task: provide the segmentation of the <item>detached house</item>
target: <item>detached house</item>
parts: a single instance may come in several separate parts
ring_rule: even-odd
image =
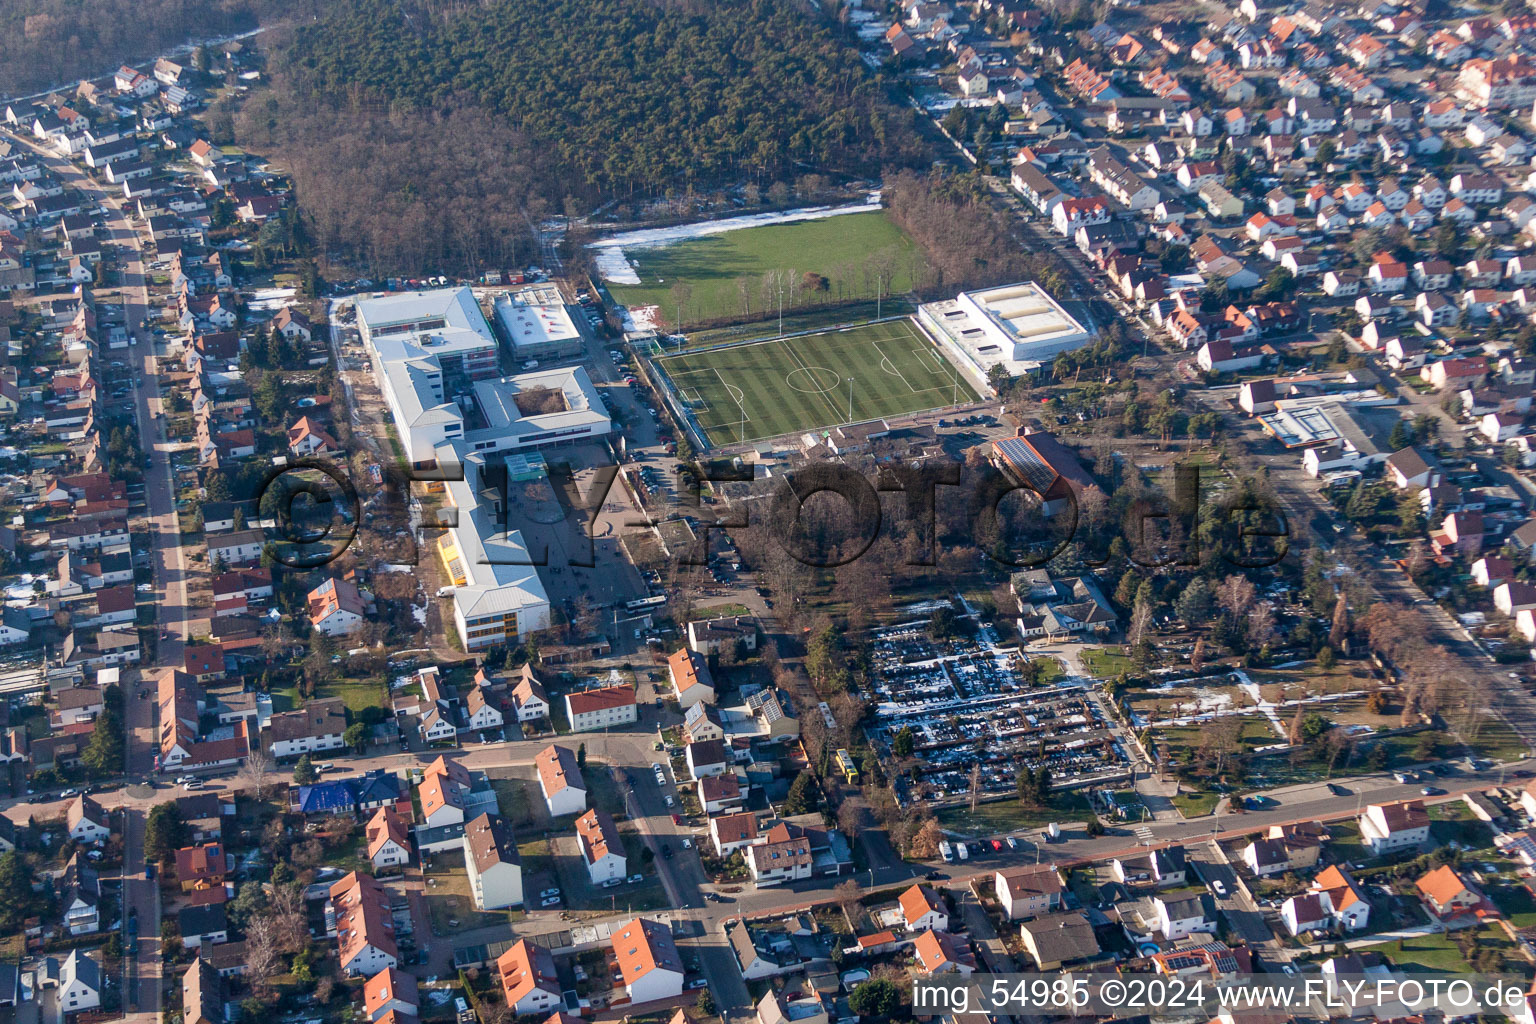
[[[1057,869],[1052,864],[999,871],[994,876],[994,892],[1009,921],[1041,916],[1060,908],[1064,887]]]
[[[1362,842],[1376,855],[1396,850],[1420,846],[1428,841],[1430,822],[1422,804],[1417,802],[1398,802],[1369,806],[1359,819]]]
[[[1312,930],[1338,929],[1345,932],[1360,931],[1368,925],[1370,906],[1348,872],[1340,866],[1330,866],[1318,874],[1306,893],[1287,899],[1281,908],[1281,917],[1291,935],[1296,936]]]
[[[949,924],[949,915],[942,900],[931,890],[922,885],[915,885],[903,892],[899,898],[898,903],[905,925],[911,931],[916,932],[928,929],[948,932]]]
[[[575,824],[578,841],[591,884],[598,885],[624,878],[627,870],[627,858],[621,837],[611,816],[594,807],[577,819]]]
[[[715,686],[704,656],[688,648],[682,648],[668,658],[669,677],[675,690],[680,707],[686,709],[699,702],[715,703]]]
[[[364,625],[366,609],[360,592],[356,584],[349,580],[338,580],[333,578],[326,581],[308,593],[309,618],[313,629],[328,636],[339,636],[354,632]]]
[[[367,825],[365,833],[367,840],[369,858],[375,870],[406,865],[410,862],[409,825],[406,819],[391,807],[379,807]]]
[[[575,756],[567,747],[552,745],[540,751],[534,759],[542,791],[550,817],[579,813],[586,808],[587,790]]]
[[[110,819],[106,811],[90,796],[82,794],[76,797],[66,811],[66,825],[69,837],[78,842],[90,843],[104,840],[111,836]]]
[[[1449,919],[1473,912],[1484,906],[1485,901],[1482,893],[1447,863],[1416,880],[1415,885],[1425,904],[1437,918]]]

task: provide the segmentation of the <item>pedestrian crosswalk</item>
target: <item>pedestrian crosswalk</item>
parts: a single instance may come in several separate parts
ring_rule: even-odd
[[[1140,840],[1149,841],[1153,839],[1153,834],[1150,828],[1145,825],[1134,826],[1133,831]]]

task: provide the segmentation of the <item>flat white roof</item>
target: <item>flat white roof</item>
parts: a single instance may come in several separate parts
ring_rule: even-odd
[[[984,315],[1007,334],[1021,342],[1030,343],[1048,342],[1070,336],[1086,336],[1086,330],[1035,282],[1024,282],[978,291],[963,293]]]
[[[355,301],[359,324],[382,360],[387,362],[424,354],[448,354],[496,347],[497,342],[470,288],[462,287],[429,291],[392,294]]]
[[[539,345],[577,340],[580,335],[556,287],[546,284],[536,284],[499,297],[495,305],[496,315],[514,347]]]
[[[518,437],[550,431],[570,431],[584,428],[605,433],[610,423],[608,411],[584,367],[577,366],[521,374],[497,380],[481,380],[474,384],[475,399],[486,421],[486,426],[469,434],[469,439],[492,437]],[[526,416],[516,405],[516,396],[521,392],[541,388],[559,391],[565,400],[565,410]]]
[[[482,455],[470,454],[464,441],[441,445],[437,450],[439,464],[456,463],[464,467],[464,479],[447,481],[445,485],[458,517],[458,524],[448,530],[460,555],[467,583],[455,589],[454,599],[466,619],[495,614],[504,614],[549,604],[547,593],[531,560],[520,530],[506,530],[489,504],[482,504],[481,473],[487,462]]]
[[[471,289],[466,286],[415,292],[385,294],[356,301],[356,309],[360,322],[375,331],[382,327],[421,323],[435,319],[443,319],[447,327],[473,330],[488,340],[494,340]]]

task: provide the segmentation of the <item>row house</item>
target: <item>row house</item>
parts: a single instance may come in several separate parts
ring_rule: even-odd
[[[1089,164],[1090,178],[1122,205],[1133,211],[1146,210],[1159,200],[1159,193],[1149,183],[1112,155],[1106,147],[1092,153]]]
[[[1105,102],[1119,98],[1122,94],[1109,79],[1079,58],[1075,60],[1064,69],[1063,74],[1069,88],[1090,102]]]

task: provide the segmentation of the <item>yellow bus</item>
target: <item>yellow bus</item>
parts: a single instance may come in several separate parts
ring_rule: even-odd
[[[859,781],[859,773],[848,750],[844,749],[837,749],[835,758],[838,770],[842,773],[850,784],[858,785]]]

